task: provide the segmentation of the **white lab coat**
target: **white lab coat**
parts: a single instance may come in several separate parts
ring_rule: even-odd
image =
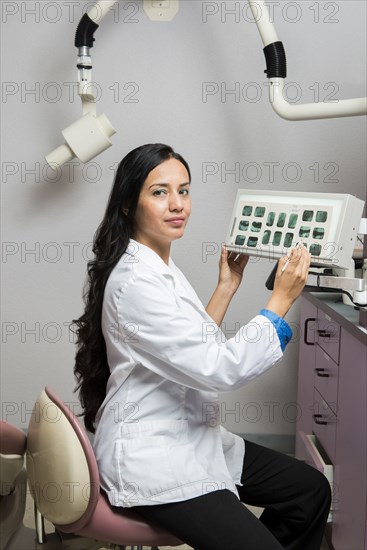
[[[151,505],[184,500],[212,491],[226,488],[237,494],[236,484],[240,484],[244,453],[244,440],[220,427],[220,410],[217,392],[227,392],[237,389],[275,364],[282,356],[280,342],[274,327],[267,317],[258,315],[232,338],[227,340],[222,332],[206,311],[192,287],[170,258],[168,265],[150,248],[131,239],[127,250],[111,273],[105,289],[102,318],[102,324],[111,374],[107,387],[107,395],[97,415],[94,444],[102,485],[112,505],[127,507],[138,505]]]

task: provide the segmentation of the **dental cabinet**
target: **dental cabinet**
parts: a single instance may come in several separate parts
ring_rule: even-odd
[[[367,544],[367,340],[367,331],[358,324],[359,313],[354,307],[343,303],[340,294],[304,292],[301,298],[301,314],[299,332],[300,344],[297,405],[298,409],[296,429],[296,457],[305,461],[324,473],[330,481],[333,495],[328,532],[334,550],[367,550]]]

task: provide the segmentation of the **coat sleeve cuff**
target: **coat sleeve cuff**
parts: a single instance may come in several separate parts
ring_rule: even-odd
[[[262,309],[258,314],[265,316],[271,321],[275,328],[281,345],[282,352],[284,352],[286,346],[292,338],[292,331],[290,327],[286,321],[273,312],[266,309]]]

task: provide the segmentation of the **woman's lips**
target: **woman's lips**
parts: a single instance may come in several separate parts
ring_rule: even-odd
[[[186,220],[183,218],[172,218],[168,220],[165,221],[168,223],[170,223],[174,225],[181,225]]]

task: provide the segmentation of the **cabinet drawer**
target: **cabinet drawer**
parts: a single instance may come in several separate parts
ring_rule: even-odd
[[[322,454],[322,450],[318,448],[318,444],[316,436],[312,434],[305,434],[304,432],[300,431],[298,435],[302,449],[302,460],[322,473],[323,473],[328,480],[330,485],[332,494],[333,494],[334,469],[333,466],[327,458]],[[330,508],[333,509],[333,503]]]
[[[337,401],[338,379],[338,365],[318,346],[316,346],[316,353],[314,385],[334,413],[337,414]]]
[[[340,325],[334,321],[327,315],[319,309],[318,311],[317,328],[317,335],[316,340],[319,346],[338,364],[339,362],[339,355],[340,333]]]
[[[333,463],[335,460],[335,453],[336,431],[337,418],[324,399],[316,389],[314,389],[314,403],[313,426],[313,431],[316,436]]]

